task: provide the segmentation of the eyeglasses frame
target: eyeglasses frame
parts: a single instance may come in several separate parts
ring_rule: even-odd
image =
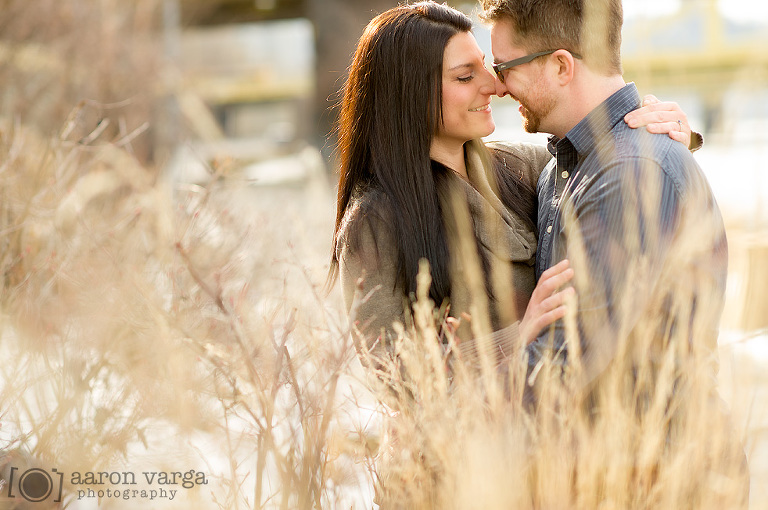
[[[500,82],[504,84],[504,79],[503,72],[514,67],[530,62],[539,57],[551,54],[559,50],[556,49],[552,50],[547,50],[534,53],[515,59],[501,63],[495,63],[491,65]],[[581,59],[581,56],[573,52],[568,51],[575,58]]]

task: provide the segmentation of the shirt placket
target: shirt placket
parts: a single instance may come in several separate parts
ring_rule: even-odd
[[[551,237],[558,229],[560,212],[559,208],[563,193],[576,162],[576,155],[575,151],[568,151],[558,150],[556,157],[557,163],[555,174],[555,184],[550,206],[550,213],[544,234],[546,238],[546,244],[552,247],[552,241]]]

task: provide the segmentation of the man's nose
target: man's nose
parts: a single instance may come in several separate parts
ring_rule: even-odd
[[[508,90],[506,85],[499,80],[498,77],[495,77],[495,83],[496,95],[500,97],[503,97],[507,95],[511,95]]]

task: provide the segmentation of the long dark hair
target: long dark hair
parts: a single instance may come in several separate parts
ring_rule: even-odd
[[[452,170],[430,161],[430,144],[442,121],[442,70],[444,49],[454,34],[471,31],[471,21],[466,15],[445,5],[427,1],[390,9],[371,20],[360,39],[351,64],[343,95],[339,120],[339,140],[340,172],[334,240],[336,244],[345,213],[355,192],[374,191],[381,199],[363,202],[361,214],[370,220],[381,219],[380,228],[389,228],[396,245],[398,282],[408,295],[415,291],[419,260],[424,257],[430,264],[432,280],[430,296],[438,306],[450,295],[449,250],[438,191]],[[523,217],[530,217],[531,199],[525,204],[516,202],[520,191],[513,190],[514,199],[502,190],[502,202],[516,211],[526,208]],[[337,275],[339,263],[334,246],[328,280],[333,283]],[[354,222],[346,242],[356,244],[360,222]]]

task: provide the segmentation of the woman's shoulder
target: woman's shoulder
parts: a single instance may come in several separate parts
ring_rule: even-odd
[[[379,189],[372,187],[360,188],[354,190],[340,223],[335,242],[337,254],[341,259],[342,251],[358,252],[361,248],[365,250],[373,246],[378,246],[380,239],[388,234],[386,227],[388,218],[391,214],[386,195]]]
[[[547,154],[551,159],[551,155],[545,146],[540,144],[520,141],[493,140],[485,142],[486,146],[493,151],[505,153],[512,156],[520,158],[537,157],[546,157]]]
[[[353,191],[351,195],[342,219],[339,230],[347,232],[361,223],[365,221],[380,219],[387,214],[388,209],[386,195],[379,189],[372,187],[358,187]]]
[[[552,157],[546,147],[542,145],[525,142],[492,141],[485,144],[495,156],[499,158],[507,169],[513,172],[526,181],[532,184],[535,189],[538,178],[544,168],[550,161]]]

